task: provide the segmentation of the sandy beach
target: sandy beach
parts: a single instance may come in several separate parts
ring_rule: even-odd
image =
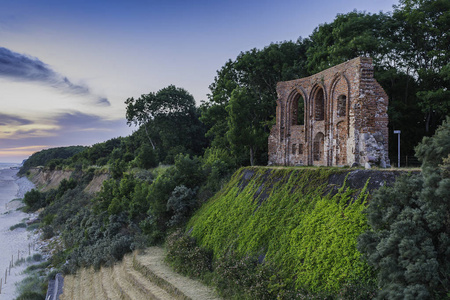
[[[17,198],[22,198],[27,191],[31,190],[34,186],[28,179],[17,177],[18,169],[11,169],[7,166],[1,166],[5,168],[0,169],[0,277],[2,281],[0,300],[11,300],[15,298],[16,287],[15,283],[20,281],[25,277],[22,273],[26,266],[25,264],[11,268],[10,273],[8,272],[5,285],[5,272],[8,268],[12,259],[17,262],[18,255],[25,258],[36,253],[32,248],[29,253],[29,245],[36,241],[37,237],[25,228],[18,228],[11,231],[10,227],[23,222],[27,219],[32,218],[33,214],[27,214],[16,209],[24,204]]]

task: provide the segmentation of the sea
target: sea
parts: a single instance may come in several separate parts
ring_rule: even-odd
[[[37,253],[36,246],[37,238],[36,234],[22,227],[10,231],[10,227],[36,217],[35,215],[25,213],[17,209],[23,205],[21,199],[27,191],[31,190],[35,186],[25,177],[20,178],[16,175],[19,170],[20,164],[8,163],[0,163],[0,271],[1,287],[0,300],[11,300],[16,298],[16,284],[26,277],[23,272],[27,266],[26,263],[17,264],[18,259],[22,258],[26,258]]]

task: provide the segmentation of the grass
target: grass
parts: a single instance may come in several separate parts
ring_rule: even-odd
[[[291,282],[299,289],[304,288],[319,292],[328,292],[337,291],[345,284],[354,280],[369,280],[373,275],[372,271],[365,262],[361,261],[360,254],[356,249],[356,238],[367,226],[363,211],[367,194],[363,190],[350,190],[343,185],[335,195],[328,194],[328,180],[331,175],[349,171],[349,169],[334,167],[282,167],[278,168],[252,167],[239,170],[233,177],[228,185],[207,203],[192,217],[187,226],[200,246],[212,251],[216,260],[232,253],[233,259],[238,260],[248,257],[263,257],[264,262],[271,262],[282,272],[283,282]]]
[[[25,228],[27,227],[26,223],[22,222],[23,223],[19,223],[14,225],[10,227],[10,231],[12,231],[18,228]]]

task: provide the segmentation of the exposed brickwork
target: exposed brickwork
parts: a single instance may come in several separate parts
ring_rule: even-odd
[[[377,164],[383,167],[389,165],[388,156],[388,118],[387,114],[388,98],[385,92],[373,77],[372,58],[358,57],[309,77],[285,82],[278,82],[277,87],[278,97],[276,115],[276,124],[272,129],[269,138],[269,164],[280,165],[315,165],[334,166],[359,164],[368,167],[372,164]],[[304,120],[297,120],[301,112],[298,107],[303,100],[304,106]]]

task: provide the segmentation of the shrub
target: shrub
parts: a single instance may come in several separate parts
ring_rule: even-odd
[[[16,299],[25,300],[44,300],[46,295],[47,287],[47,283],[43,279],[43,278],[35,274],[27,277],[23,280],[17,285],[17,291],[19,295]]]
[[[177,272],[187,275],[199,278],[205,277],[208,273],[212,271],[212,253],[203,248],[197,246],[194,239],[186,234],[183,234],[181,230],[178,230],[167,237],[166,242],[167,251],[166,260]]]
[[[449,117],[431,138],[426,137],[416,148],[416,154],[422,162],[422,175],[405,176],[396,181],[393,187],[378,190],[367,209],[367,215],[370,228],[359,238],[359,250],[365,254],[369,262],[379,270],[378,283],[380,289],[378,297],[385,299],[446,299],[450,294],[450,179],[445,171],[448,167],[448,157],[450,153],[450,118]]]
[[[36,189],[32,189],[32,190],[26,193],[25,193],[23,201],[27,206],[27,210],[30,211],[35,211],[44,206],[45,204],[45,196],[40,192]]]
[[[23,223],[19,223],[12,226],[10,228],[11,231],[18,228],[26,228],[27,226],[26,224],[22,222]]]
[[[150,145],[146,144],[145,144],[140,147],[139,153],[136,158],[136,162],[137,166],[144,169],[148,169],[156,167],[158,164],[157,156],[155,151],[154,151]]]
[[[184,223],[190,216],[197,206],[196,195],[196,189],[193,190],[183,185],[175,187],[167,203],[167,210],[172,212],[172,216],[168,223],[169,226],[179,225]]]

